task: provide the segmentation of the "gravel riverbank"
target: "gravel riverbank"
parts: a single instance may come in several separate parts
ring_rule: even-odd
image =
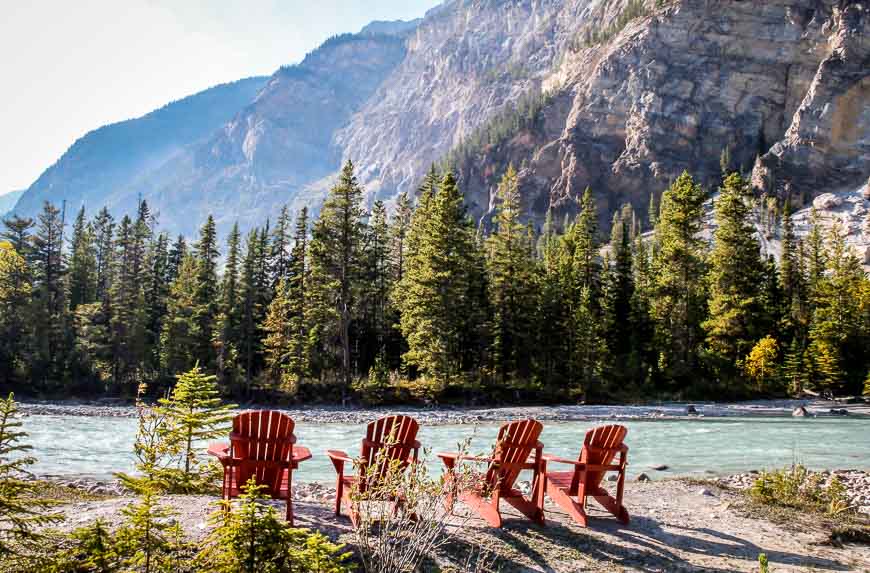
[[[524,417],[532,417],[543,422],[606,419],[671,419],[704,417],[776,416],[789,415],[803,407],[809,417],[848,416],[870,416],[870,406],[866,403],[848,403],[820,400],[766,400],[738,403],[667,403],[632,406],[578,405],[481,408],[421,408],[402,406],[374,408],[330,406],[283,407],[276,408],[292,416],[297,422],[316,423],[362,424],[387,414],[407,414],[416,417],[421,423],[430,425],[467,424],[504,421]],[[131,405],[106,402],[76,402],[24,401],[19,405],[24,415],[36,415],[110,417],[136,417],[136,409]],[[266,409],[269,405],[242,405],[240,409]]]
[[[758,572],[758,554],[765,553],[776,573],[803,571],[870,571],[870,545],[832,542],[831,530],[814,516],[797,514],[791,520],[770,520],[764,515],[751,512],[739,490],[712,482],[700,483],[694,480],[669,480],[627,483],[625,502],[633,521],[624,527],[590,503],[591,526],[582,529],[547,499],[545,527],[533,525],[508,506],[505,510],[505,525],[498,531],[473,516],[454,531],[456,546],[480,545],[498,557],[499,570],[505,573],[547,571],[561,573],[588,571],[687,572]],[[333,489],[319,484],[298,484],[294,500],[297,526],[317,529],[352,548],[353,536],[348,519],[334,517],[331,504]],[[68,531],[101,518],[112,528],[123,520],[121,510],[134,500],[130,496],[71,502],[59,508],[68,518],[61,527]],[[209,529],[209,519],[216,497],[199,495],[183,496],[162,496],[160,503],[175,512],[175,518],[194,541],[203,539]],[[744,481],[744,475],[725,478],[729,485]],[[457,511],[467,515],[467,508],[460,504]],[[281,510],[284,502],[272,502]]]

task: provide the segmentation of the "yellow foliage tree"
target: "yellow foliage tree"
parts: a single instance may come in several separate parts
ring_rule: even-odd
[[[774,381],[776,376],[779,353],[779,345],[775,338],[769,335],[757,342],[746,358],[744,366],[747,376],[755,382],[758,390],[763,391],[769,388],[770,384]]]

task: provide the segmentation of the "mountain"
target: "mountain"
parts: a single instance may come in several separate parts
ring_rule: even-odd
[[[18,200],[23,194],[25,190],[18,190],[12,191],[0,195],[0,216],[12,210]]]
[[[135,211],[136,199],[125,196],[123,190],[182,151],[185,147],[213,133],[256,95],[266,82],[265,77],[254,77],[216,86],[196,94],[171,103],[142,117],[107,125],[88,133],[77,141],[25,191],[15,207],[15,212],[34,217],[46,200],[59,204],[66,199],[68,210],[76,210],[83,204],[93,210],[109,205],[118,212]],[[171,209],[172,205],[162,205],[162,209]]]
[[[262,90],[229,121],[203,141],[192,145],[129,187],[126,202],[140,194],[164,213],[184,213],[183,217],[170,215],[170,227],[181,232],[192,233],[208,213],[214,213],[219,230],[226,231],[237,219],[244,228],[262,223],[282,205],[288,203],[297,207],[309,203],[316,206],[326,187],[318,190],[317,183],[336,172],[340,165],[341,153],[332,146],[332,136],[373,93],[405,55],[405,39],[399,34],[347,34],[332,38],[311,53],[298,65],[281,68],[266,83]]]
[[[526,216],[540,224],[550,209],[558,216],[574,212],[577,197],[588,185],[598,198],[604,227],[613,209],[627,200],[643,214],[652,194],[658,194],[685,169],[711,187],[721,176],[720,160],[751,175],[759,194],[790,196],[807,206],[818,194],[854,192],[870,175],[870,0],[598,0],[448,0],[416,22],[374,22],[358,34],[332,38],[296,66],[279,69],[256,94],[209,135],[144,168],[126,172],[108,201],[124,208],[142,194],[162,213],[161,221],[171,229],[190,233],[209,211],[215,214],[223,231],[237,218],[244,226],[260,224],[281,205],[318,207],[343,160],[353,159],[369,200],[392,200],[401,191],[413,191],[432,163],[446,163],[456,170],[472,215],[487,222],[497,182],[509,162],[518,168]],[[44,195],[59,200],[66,185],[88,194],[88,203],[99,203],[99,195],[75,181],[76,163],[64,157],[57,163],[53,189],[37,182]],[[100,169],[111,171],[120,157],[109,157]],[[90,167],[88,177],[99,180],[104,174]]]

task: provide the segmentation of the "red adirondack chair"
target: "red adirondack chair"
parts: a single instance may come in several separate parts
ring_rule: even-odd
[[[455,453],[438,453],[447,468],[448,480],[454,480],[457,463],[466,460],[490,463],[481,483],[468,487],[457,483],[458,498],[474,509],[491,525],[498,528],[503,524],[499,506],[502,499],[538,524],[544,525],[543,496],[543,446],[539,440],[543,427],[540,422],[533,420],[524,420],[505,424],[500,428],[493,455],[489,457],[466,456]],[[514,487],[521,470],[533,470],[533,480],[531,497],[527,497]],[[452,493],[448,500],[448,507],[452,507],[454,501]]]
[[[549,462],[574,465],[573,471],[550,472],[545,470],[546,493],[552,500],[570,515],[580,525],[586,527],[588,523],[588,515],[586,511],[586,500],[591,497],[626,526],[631,521],[627,510],[623,504],[623,496],[628,449],[624,442],[627,430],[623,425],[607,425],[590,430],[586,434],[579,460],[568,460],[549,455],[544,456],[545,464]],[[618,472],[618,477],[615,497],[609,494],[601,485],[606,472]],[[619,454],[619,461],[613,464],[616,454]]]
[[[362,442],[360,459],[354,460],[342,451],[328,449],[327,453],[337,472],[335,515],[340,516],[343,501],[347,505],[352,523],[358,525],[358,513],[351,502],[351,495],[356,485],[356,491],[363,493],[373,487],[386,470],[390,461],[398,460],[402,469],[417,461],[421,444],[415,439],[420,426],[414,418],[402,415],[386,416],[367,425],[366,436]],[[357,475],[349,475],[345,473],[345,464],[352,464],[356,461],[358,465]],[[369,469],[376,460],[379,452],[383,471],[377,473]],[[389,500],[397,503],[401,500]]]
[[[292,525],[293,519],[292,496],[292,473],[301,462],[311,458],[311,452],[306,448],[295,445],[294,422],[288,415],[275,411],[253,411],[240,414],[234,418],[229,444],[214,443],[209,446],[208,453],[217,457],[224,467],[222,494],[224,499],[236,498],[252,475],[258,484],[266,487],[265,493],[276,499],[286,499],[286,519]]]

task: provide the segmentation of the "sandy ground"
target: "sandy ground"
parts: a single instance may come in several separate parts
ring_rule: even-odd
[[[664,572],[702,571],[710,572],[757,571],[758,553],[768,554],[773,572],[802,571],[870,571],[870,546],[853,544],[835,546],[829,542],[830,535],[815,519],[795,517],[770,521],[750,509],[743,495],[733,489],[680,479],[645,483],[631,482],[626,489],[626,504],[632,516],[631,525],[623,526],[591,505],[594,518],[587,530],[578,526],[548,501],[546,527],[533,525],[511,509],[506,510],[505,526],[500,530],[489,528],[482,520],[472,517],[452,542],[453,548],[460,551],[471,546],[484,546],[497,554],[501,571],[546,572],[613,571]],[[297,526],[318,529],[332,537],[348,543],[352,541],[350,524],[347,519],[334,517],[328,500],[322,497],[314,501],[296,501]],[[214,499],[206,496],[168,496],[161,501],[178,513],[178,518],[192,537],[200,538],[208,532],[208,516]],[[71,529],[100,517],[111,523],[118,523],[120,509],[131,502],[133,498],[111,498],[98,501],[72,503],[62,507],[68,518],[65,528]]]

